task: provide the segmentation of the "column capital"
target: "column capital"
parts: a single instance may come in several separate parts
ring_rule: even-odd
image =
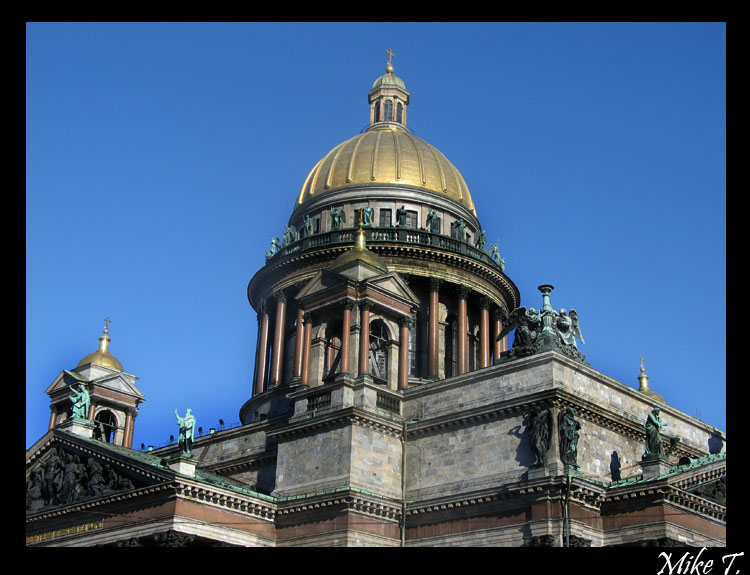
[[[403,316],[399,318],[398,322],[400,327],[404,327],[409,328],[413,327],[414,323],[414,321],[412,317],[408,316]]]
[[[493,320],[498,320],[502,322],[506,322],[507,316],[505,312],[502,308],[498,307],[494,307],[491,312]]]
[[[356,302],[348,299],[341,302],[341,308],[345,310],[353,310],[354,307]]]
[[[362,300],[357,303],[362,311],[369,311],[373,308],[372,304],[373,303],[368,300]]]
[[[467,299],[469,295],[471,292],[471,288],[468,287],[464,285],[459,285],[456,290],[457,295],[461,299]]]
[[[284,304],[287,300],[287,298],[283,291],[284,290],[279,290],[273,293],[273,295],[274,299],[278,302],[283,302]]]
[[[492,300],[487,296],[482,296],[480,299],[480,309],[485,310],[489,310],[490,307],[492,303]]]
[[[434,277],[430,277],[430,283],[429,281],[430,288],[429,288],[431,292],[438,292],[443,282],[443,280],[439,278]]]

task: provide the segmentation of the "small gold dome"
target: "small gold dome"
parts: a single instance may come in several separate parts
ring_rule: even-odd
[[[108,336],[108,328],[109,318],[106,322],[103,335],[99,339],[100,344],[98,350],[83,357],[78,363],[76,368],[81,367],[89,363],[94,363],[110,367],[119,371],[124,371],[123,367],[119,360],[108,351],[108,345],[111,340]]]
[[[651,398],[666,403],[666,401],[663,396],[656,392],[650,389],[648,382],[649,378],[645,371],[644,363],[644,359],[645,358],[641,357],[641,362],[640,375],[638,376],[639,384],[639,389],[638,391]]]
[[[461,174],[441,152],[426,142],[394,124],[381,123],[335,147],[316,164],[306,179],[297,200],[295,211],[307,202],[339,190],[372,186],[401,186],[427,190],[446,197],[461,205],[476,217],[476,211],[468,187]]]

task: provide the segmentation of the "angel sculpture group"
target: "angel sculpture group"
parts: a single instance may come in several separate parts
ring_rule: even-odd
[[[533,308],[518,307],[511,313],[497,338],[499,341],[515,328],[512,350],[516,352],[510,355],[516,357],[533,354],[544,349],[554,348],[574,358],[583,360],[583,356],[578,352],[576,339],[585,344],[580,327],[578,315],[575,309],[568,310],[564,309],[554,310],[549,303],[549,290],[544,292],[544,304],[541,312]]]

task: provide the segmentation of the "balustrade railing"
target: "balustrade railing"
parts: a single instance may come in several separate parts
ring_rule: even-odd
[[[394,227],[365,227],[366,241],[372,245],[380,243],[400,243],[412,245],[432,246],[439,249],[461,254],[494,266],[500,268],[499,264],[486,252],[463,240],[424,230]],[[274,256],[267,259],[267,264],[283,256],[313,248],[343,244],[354,244],[356,229],[347,229],[331,230],[304,237],[282,247]]]

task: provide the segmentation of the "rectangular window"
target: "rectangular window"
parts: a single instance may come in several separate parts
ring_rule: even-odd
[[[417,229],[418,215],[417,211],[407,211],[406,218],[406,227],[412,229]]]
[[[392,227],[392,209],[380,209],[379,214],[379,227]]]

